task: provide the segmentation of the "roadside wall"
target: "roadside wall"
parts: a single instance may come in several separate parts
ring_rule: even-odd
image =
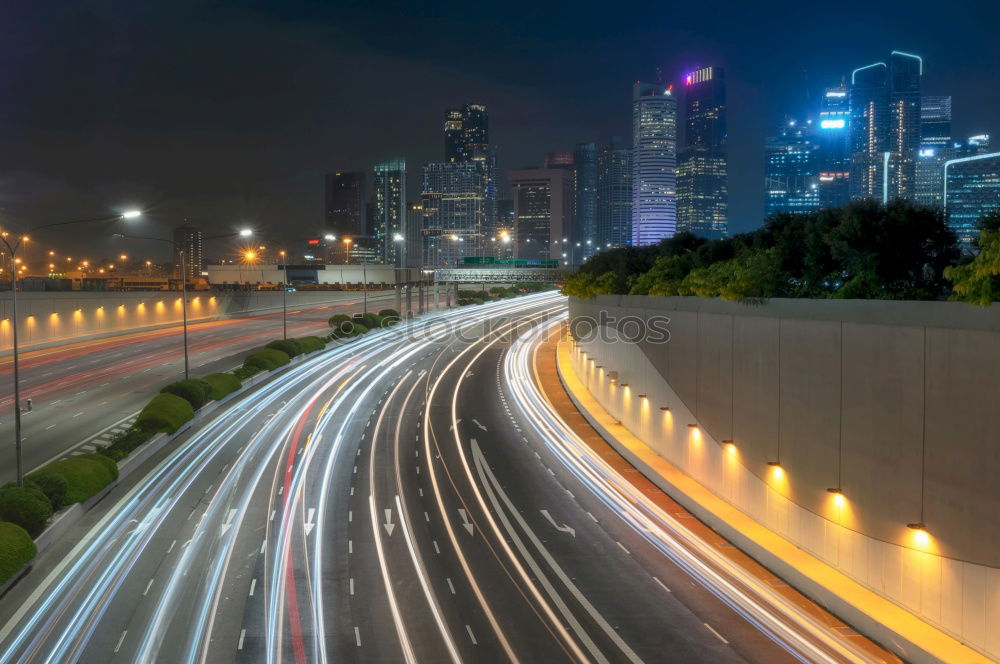
[[[180,323],[182,319],[182,297],[177,291],[152,292],[20,292],[18,298],[19,344],[24,348],[40,344],[107,334],[120,333]],[[204,321],[231,317],[277,312],[280,318],[283,293],[274,291],[189,291],[188,321]],[[319,292],[300,291],[287,293],[288,310],[349,301],[360,301],[362,294],[357,292]],[[12,345],[12,308],[11,293],[0,293],[0,351],[10,349]],[[369,299],[385,303],[392,291],[369,292]],[[380,308],[391,304],[379,304]]]
[[[868,587],[994,658],[1000,657],[1000,389],[1000,305],[982,309],[958,303],[777,300],[755,307],[700,298],[604,296],[591,300],[570,299],[570,317],[576,327],[585,317],[600,323],[605,334],[580,342],[587,355],[573,355],[577,372],[600,403],[650,447],[746,514]],[[640,320],[648,326],[653,316],[668,319],[669,341],[629,343]],[[906,524],[923,521],[926,532],[909,529]],[[619,372],[615,386],[608,376],[611,371]],[[841,488],[842,498],[826,489]]]

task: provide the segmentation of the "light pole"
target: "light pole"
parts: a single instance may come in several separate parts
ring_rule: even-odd
[[[287,265],[284,261],[286,253],[283,249],[279,253],[282,260],[284,270],[283,271],[282,295],[283,315],[283,339],[287,340],[287,300],[286,300],[288,284]]]
[[[188,281],[186,258],[186,250],[183,244],[168,239],[162,238],[139,236],[133,236],[120,233],[116,236],[126,239],[156,241],[166,243],[172,246],[179,253],[180,263],[182,300],[182,325],[184,368],[184,376],[185,380],[189,379],[188,320],[187,313],[187,295],[186,286]],[[238,235],[245,237],[252,235],[252,230],[244,229],[238,232],[206,237],[202,240],[209,240],[226,238]]]
[[[9,254],[11,265],[12,305],[12,339],[13,361],[14,396],[16,471],[18,486],[23,486],[22,440],[21,433],[21,413],[19,383],[19,346],[18,341],[17,286],[18,272],[16,262],[16,250],[27,240],[27,233],[34,232],[42,229],[75,224],[105,221],[117,221],[127,219],[134,219],[142,214],[138,211],[129,211],[121,214],[39,225],[23,234],[12,243],[7,232],[0,233],[0,239]]]

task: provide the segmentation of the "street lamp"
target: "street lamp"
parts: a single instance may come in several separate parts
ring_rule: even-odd
[[[179,253],[180,263],[182,299],[182,319],[184,366],[184,376],[185,380],[189,379],[189,361],[187,307],[187,294],[186,287],[188,278],[186,260],[186,251],[184,245],[169,239],[143,236],[134,236],[118,233],[116,236],[126,239],[156,241],[169,244]],[[221,239],[238,235],[244,237],[252,234],[252,230],[244,229],[235,233],[231,233],[201,238],[205,240]],[[151,263],[147,260],[147,266]]]
[[[33,233],[39,230],[53,227],[104,221],[118,221],[124,219],[133,219],[141,215],[141,211],[131,211],[121,214],[38,225],[22,234],[13,241],[8,233],[0,233],[0,239],[11,260],[12,310],[11,322],[12,333],[14,395],[16,470],[18,487],[23,485],[20,389],[19,388],[19,354],[17,306],[18,274],[16,252],[28,239],[28,233]]]
[[[353,241],[349,238],[344,238],[343,241],[345,245],[345,259],[344,263],[346,266],[349,262],[349,256],[350,246]]]

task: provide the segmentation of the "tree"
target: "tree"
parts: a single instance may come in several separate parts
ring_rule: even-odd
[[[1000,298],[1000,230],[986,230],[995,226],[985,224],[976,243],[980,251],[971,262],[946,268],[944,276],[952,282],[955,293],[951,299],[981,306],[988,306]]]

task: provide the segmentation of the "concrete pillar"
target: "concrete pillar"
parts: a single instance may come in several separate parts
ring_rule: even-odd
[[[439,289],[440,283],[435,281],[433,285],[433,307],[435,310],[440,309],[440,296]]]
[[[422,280],[418,282],[418,297],[419,301],[418,308],[418,313],[422,315],[425,313],[425,299],[424,284]]]
[[[412,318],[412,285],[407,285],[406,290],[406,304],[407,318]]]
[[[445,308],[451,308],[451,289],[450,284],[445,284]]]
[[[403,286],[400,284],[395,284],[395,308],[397,312],[401,312],[402,306],[402,300],[401,302],[402,294],[402,290]]]

